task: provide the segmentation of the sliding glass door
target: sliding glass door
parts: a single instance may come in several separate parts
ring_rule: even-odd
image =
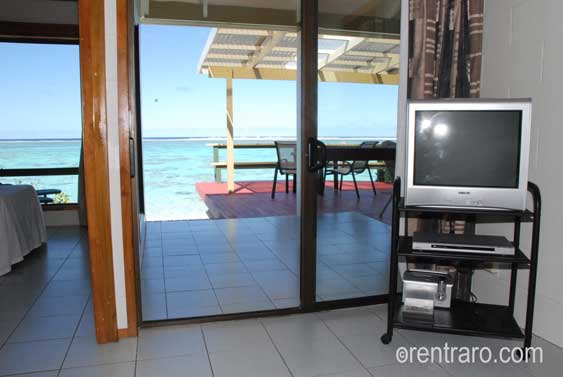
[[[176,26],[141,25],[140,31],[140,79],[143,132],[144,187],[147,233],[142,257],[141,276],[144,321],[178,319],[285,310],[313,310],[324,307],[351,305],[386,294],[389,247],[390,183],[394,174],[394,155],[399,69],[399,27],[400,1],[303,1],[225,2],[219,1],[170,3],[151,1],[149,9],[141,9],[142,20],[166,20]]]

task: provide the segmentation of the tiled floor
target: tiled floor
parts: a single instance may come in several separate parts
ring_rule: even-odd
[[[194,221],[149,222],[141,270],[143,319],[150,320],[178,318],[294,307],[299,305],[299,282],[298,219],[294,216]],[[318,244],[317,289],[318,300],[330,300],[381,294],[386,293],[390,232],[389,225],[354,211],[319,214]]]
[[[451,346],[488,346],[495,350],[502,346],[521,345],[510,341],[398,330],[391,345],[384,346],[379,339],[385,328],[386,305],[289,316],[203,324],[142,329],[138,338],[127,338],[111,344],[97,345],[94,337],[92,308],[88,301],[90,296],[85,236],[78,228],[49,229],[50,241],[48,249],[36,250],[6,276],[0,278],[0,376],[47,377],[252,377],[274,376],[291,377],[464,377],[472,376],[549,377],[560,376],[563,369],[563,350],[539,338],[534,338],[534,345],[543,348],[543,363],[530,365],[520,364],[398,364],[395,355],[399,346],[438,346],[447,342]]]

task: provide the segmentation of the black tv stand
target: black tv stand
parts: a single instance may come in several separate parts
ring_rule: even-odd
[[[500,211],[495,209],[473,208],[446,208],[405,206],[401,193],[401,181],[399,177],[393,183],[393,195],[392,232],[387,330],[380,338],[385,345],[392,341],[394,327],[398,328],[466,335],[511,338],[523,338],[524,350],[531,346],[535,293],[537,273],[541,207],[541,197],[539,187],[530,182],[528,188],[533,200],[533,210],[519,211],[512,210]],[[399,257],[404,257],[408,262],[421,261],[460,266],[478,267],[487,262],[503,263],[511,266],[510,292],[508,305],[498,305],[457,301],[453,300],[450,309],[435,308],[433,321],[426,322],[416,321],[404,316],[401,297],[397,289]],[[507,255],[433,251],[412,251],[412,237],[408,236],[408,218],[440,218],[444,213],[458,218],[478,222],[514,223],[514,233],[513,242],[515,249],[514,255]],[[529,275],[525,327],[523,333],[514,318],[517,271],[524,268],[529,268]],[[526,256],[520,248],[521,222],[532,222],[532,232],[530,257]],[[404,220],[404,236],[399,233],[401,214]]]

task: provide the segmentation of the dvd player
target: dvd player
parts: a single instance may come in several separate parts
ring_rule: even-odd
[[[424,232],[415,232],[413,235],[413,243],[412,247],[414,251],[438,251],[451,252],[488,254],[507,255],[515,255],[515,249],[513,243],[509,241],[506,237],[500,236],[479,235],[469,234],[444,234]]]

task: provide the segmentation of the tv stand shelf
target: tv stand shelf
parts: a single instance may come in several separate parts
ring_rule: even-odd
[[[431,251],[421,251],[412,249],[412,237],[408,236],[400,236],[399,239],[397,254],[400,256],[418,258],[424,258],[448,261],[463,261],[481,263],[492,262],[505,263],[530,264],[530,259],[517,247],[515,255],[500,255],[494,254],[472,253],[453,252]]]
[[[386,333],[382,335],[381,340],[385,345],[392,341],[394,327],[398,328],[450,333],[465,335],[503,337],[510,338],[524,338],[524,350],[531,346],[535,293],[539,248],[539,237],[541,210],[541,195],[538,187],[530,182],[527,188],[533,199],[533,211],[509,211],[473,208],[446,208],[405,206],[401,193],[401,181],[398,177],[393,184],[393,203],[388,313]],[[425,262],[476,267],[485,263],[495,262],[510,266],[511,274],[508,305],[496,305],[452,300],[451,309],[435,308],[433,319],[423,320],[404,313],[401,296],[397,289],[399,256],[410,262]],[[516,251],[514,255],[501,255],[463,252],[421,251],[412,249],[412,237],[408,235],[408,218],[438,218],[447,215],[455,218],[492,223],[514,223],[513,243]],[[523,332],[514,318],[515,299],[517,274],[519,269],[530,269],[529,274],[525,326]],[[532,222],[532,231],[530,257],[526,256],[520,248],[521,222]],[[404,235],[399,234],[401,217],[404,221]]]
[[[403,308],[400,295],[396,299],[394,321],[394,326],[398,328],[458,334],[464,335],[487,336],[491,336],[511,338],[523,338],[524,334],[516,322],[511,311],[508,307],[497,305],[475,303],[457,302],[452,303],[452,309],[446,309],[436,308],[435,310],[433,322],[428,322],[412,319],[404,315]]]
[[[496,217],[518,217],[529,220],[533,217],[533,212],[527,210],[523,211],[498,209],[478,208],[456,208],[419,206],[406,206],[404,203],[404,198],[401,197],[399,201],[398,208],[400,212],[409,213],[425,213],[429,214],[434,213],[441,214],[446,213],[451,214],[474,215],[486,215]]]

